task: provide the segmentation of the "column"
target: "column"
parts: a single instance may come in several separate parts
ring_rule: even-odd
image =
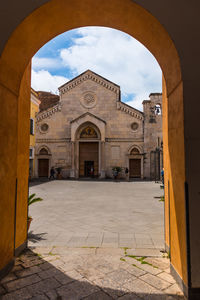
[[[101,165],[100,174],[100,178],[105,178],[105,141],[101,141]]]
[[[75,143],[73,140],[71,143],[71,164],[70,177],[74,178],[75,176]]]
[[[144,176],[144,163],[143,156],[141,156],[141,177],[143,180]]]

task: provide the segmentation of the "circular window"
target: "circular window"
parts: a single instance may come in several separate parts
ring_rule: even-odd
[[[86,108],[93,108],[95,106],[97,101],[96,96],[93,92],[86,92],[86,94],[85,92],[80,100],[81,104]]]
[[[49,127],[48,124],[44,123],[43,123],[40,128],[41,128],[41,131],[46,132],[47,131]]]
[[[131,128],[134,132],[135,131],[137,130],[139,126],[138,123],[135,122],[131,124]]]

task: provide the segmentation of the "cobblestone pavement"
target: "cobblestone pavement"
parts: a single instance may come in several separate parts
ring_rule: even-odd
[[[91,300],[107,300],[111,299],[132,300],[139,300],[143,299],[154,300],[173,300],[177,299],[181,300],[185,299],[170,273],[169,268],[169,260],[161,255],[148,257],[136,257],[132,249],[108,248],[78,248],[56,247],[39,247],[41,248],[30,249],[23,253],[16,261],[15,266],[10,274],[0,282],[0,300],[21,300],[25,299],[40,300],[76,300],[80,299]]]
[[[37,196],[41,197],[45,200],[30,206],[30,214],[33,218],[29,234],[29,246],[45,246],[90,247],[116,248],[127,247],[139,249],[143,248],[154,249],[160,249],[164,248],[164,203],[159,201],[164,192],[160,188],[160,184],[152,182],[133,182],[91,181],[80,181],[66,180],[60,181],[56,180],[40,184],[36,183],[30,187],[30,193],[36,193]]]

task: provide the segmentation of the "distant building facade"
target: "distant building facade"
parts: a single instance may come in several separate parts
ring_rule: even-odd
[[[120,177],[126,177],[125,170],[129,170],[128,176],[131,178],[140,178],[157,180],[160,175],[160,171],[162,167],[162,96],[160,93],[150,94],[150,99],[143,101],[144,112],[140,111],[120,101],[120,87],[112,82],[89,70],[88,70],[59,88],[60,97],[53,99],[53,95],[49,93],[50,104],[46,99],[45,110],[44,106],[37,115],[36,128],[36,160],[35,177],[49,177],[50,167],[58,168],[63,178],[95,177],[104,178],[109,178],[113,176],[113,167],[121,167]],[[42,104],[42,92],[40,92],[41,106]],[[56,104],[51,102],[55,100]]]
[[[30,137],[29,156],[29,177],[31,178],[35,177],[35,153],[36,135],[36,115],[39,111],[40,100],[39,100],[37,92],[36,92],[32,89],[31,88],[30,107]]]

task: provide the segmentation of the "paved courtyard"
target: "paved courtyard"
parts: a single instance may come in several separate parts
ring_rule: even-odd
[[[35,185],[30,188],[30,193],[35,193],[39,196],[44,198],[44,202],[39,202],[31,207],[30,213],[34,219],[29,234],[29,248],[17,258],[13,269],[0,283],[0,300],[6,300],[99,300],[110,300],[114,299],[125,300],[185,300],[183,294],[170,273],[169,260],[166,253],[160,251],[163,246],[163,202],[159,202],[159,198],[162,194],[158,184],[146,182],[120,182],[54,181]]]
[[[185,300],[184,296],[170,274],[169,265],[169,259],[162,257],[137,257],[132,255],[132,251],[129,249],[87,248],[48,247],[44,248],[40,247],[33,250],[28,250],[17,259],[15,266],[11,273],[0,282],[0,300],[20,300],[24,299],[39,300],[108,300],[116,299],[125,300],[139,300],[143,299],[152,300]]]
[[[159,197],[163,195],[163,190],[160,189],[160,184],[152,182],[138,182],[86,181],[56,181],[58,180],[33,185],[30,189],[30,194],[35,192],[37,196],[41,197],[45,200],[30,206],[30,214],[33,218],[29,233],[29,246],[56,246],[79,247],[109,247],[113,248],[122,247],[126,247],[138,249],[164,249],[164,203],[160,201]]]

